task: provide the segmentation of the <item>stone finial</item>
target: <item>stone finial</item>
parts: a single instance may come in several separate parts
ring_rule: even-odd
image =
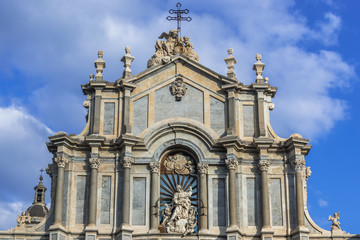
[[[261,54],[257,54],[256,57],[257,62],[253,64],[253,70],[256,71],[256,75],[257,75],[256,79],[256,83],[264,83],[264,79],[262,75],[263,73],[264,67],[265,69],[265,64],[261,62],[262,57]]]
[[[102,81],[103,79],[103,75],[102,75],[104,67],[105,69],[106,67],[105,61],[101,58],[103,58],[103,52],[104,51],[100,50],[98,52],[98,58],[94,63],[96,70],[97,74],[96,72],[95,79],[97,81]]]
[[[131,76],[131,71],[130,67],[132,62],[135,58],[134,57],[130,55],[131,48],[128,46],[126,46],[125,49],[125,55],[122,57],[121,62],[125,63],[124,64],[125,69],[123,73],[123,78],[126,78]]]
[[[233,49],[231,48],[229,48],[227,52],[228,52],[228,56],[223,60],[226,62],[228,70],[227,73],[227,77],[228,77],[235,80],[236,78],[236,76],[234,70],[234,66],[237,62],[235,58],[232,54],[233,54]]]
[[[265,83],[268,83],[269,82],[269,78],[267,77],[265,77],[264,80]]]

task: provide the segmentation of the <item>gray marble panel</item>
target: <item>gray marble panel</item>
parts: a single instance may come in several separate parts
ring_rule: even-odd
[[[145,225],[146,223],[146,178],[144,177],[134,177],[133,180],[133,186],[132,207],[132,225]]]
[[[281,183],[281,179],[270,179],[270,195],[271,207],[272,221],[272,225],[275,226],[283,226],[283,223],[282,200]]]
[[[213,204],[212,208],[213,226],[226,226],[226,188],[225,179],[223,178],[213,178],[212,181],[212,198]]]
[[[118,178],[118,187],[117,202],[117,206],[115,209],[116,213],[116,217],[117,221],[116,222],[116,226],[121,226],[122,220],[122,211],[123,193],[123,171],[122,167],[120,171],[119,169]]]
[[[65,240],[66,239],[65,235],[61,234],[59,234],[59,240]]]
[[[122,238],[124,240],[131,240],[131,235],[124,234]]]
[[[248,219],[248,226],[255,226],[259,225],[259,195],[258,197],[259,193],[257,190],[258,184],[257,179],[253,178],[247,178],[247,199]]]
[[[171,85],[168,85],[156,91],[155,92],[155,122],[157,122],[164,119],[176,117],[188,118],[203,122],[204,117],[203,110],[203,92],[187,84],[187,90],[185,94],[180,101],[176,101],[174,96],[171,93]]]
[[[75,220],[76,225],[77,224],[84,224],[86,219],[85,220],[87,213],[86,215],[87,205],[87,200],[86,202],[87,196],[87,191],[88,191],[86,186],[87,178],[88,177],[79,175],[78,177],[77,175],[77,181],[76,200]]]
[[[96,239],[95,235],[88,235],[87,238],[87,240],[95,240]]]
[[[111,194],[111,177],[109,176],[103,176],[102,179],[101,201],[100,223],[103,224],[110,224],[110,206],[111,200],[110,202]]]
[[[254,106],[244,105],[243,108],[243,118],[244,136],[249,137],[254,137],[255,133],[255,123],[254,110]]]
[[[51,233],[51,240],[57,240],[57,233],[53,233],[52,235]]]
[[[107,102],[105,103],[104,104],[104,115],[103,130],[103,134],[106,135],[113,135],[114,133],[115,114],[115,103],[113,102]]]
[[[213,97],[210,97],[210,125],[212,129],[220,135],[224,134],[225,130],[225,103]]]
[[[288,174],[289,190],[289,198],[290,216],[290,224],[291,228],[296,228],[297,224],[296,213],[296,194],[295,179],[295,175],[293,174]]]
[[[62,222],[63,226],[66,226],[67,218],[68,199],[68,193],[69,177],[69,173],[70,172],[66,171],[64,173],[64,181],[63,198],[62,216]]]
[[[147,128],[148,124],[148,95],[147,95],[143,97],[133,102],[133,134],[137,135]]]

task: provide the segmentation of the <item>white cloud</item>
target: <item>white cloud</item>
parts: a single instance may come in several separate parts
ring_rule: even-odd
[[[11,202],[9,203],[0,201],[0,213],[1,211],[0,218],[0,231],[3,230],[7,230],[12,228],[16,226],[17,225],[16,221],[17,215],[21,215],[21,213],[27,209],[30,205],[30,202],[26,203],[22,202]]]
[[[320,199],[318,201],[318,205],[321,207],[327,207],[328,206],[328,202],[326,200]]]

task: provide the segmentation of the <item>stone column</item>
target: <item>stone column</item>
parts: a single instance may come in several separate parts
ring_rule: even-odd
[[[226,160],[226,164],[228,169],[229,169],[229,207],[230,223],[230,227],[233,227],[237,225],[237,213],[236,194],[236,176],[235,172],[237,168],[238,164],[237,160],[233,158],[231,158]]]
[[[57,157],[53,159],[55,163],[57,163],[58,168],[57,179],[56,191],[55,210],[55,216],[54,225],[62,225],[62,216],[63,198],[64,178],[64,169],[66,165],[69,161],[63,157]]]
[[[122,215],[123,213],[122,220],[122,224],[125,225],[129,225],[130,223],[130,172],[131,166],[134,161],[135,160],[131,157],[124,157],[123,160],[122,164],[124,169],[123,172],[123,196]]]
[[[97,209],[96,205],[97,201],[97,188],[98,172],[98,168],[100,164],[100,162],[98,158],[90,158],[89,161],[91,170],[90,189],[89,209],[89,220],[88,225],[91,226],[95,226],[96,224],[96,215]]]
[[[270,216],[269,197],[268,179],[268,175],[269,161],[267,160],[260,160],[258,166],[261,172],[261,193],[262,213],[262,224],[263,228],[270,228]]]
[[[304,219],[304,204],[303,189],[302,172],[305,165],[305,161],[302,159],[295,159],[293,163],[296,173],[295,172],[296,180],[296,205],[297,219],[298,227],[300,228],[305,226]]]
[[[160,163],[158,162],[150,162],[150,165],[149,165],[151,173],[151,214],[150,229],[153,230],[157,230],[159,223],[159,201],[158,203],[160,188],[159,190],[160,167]]]
[[[208,210],[207,191],[207,178],[208,168],[208,164],[202,163],[198,163],[198,170],[200,177],[200,206],[199,206],[201,210],[200,211],[200,231],[203,231],[208,229]]]

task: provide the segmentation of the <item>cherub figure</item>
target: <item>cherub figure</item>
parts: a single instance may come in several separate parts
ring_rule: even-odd
[[[161,212],[162,215],[163,213],[163,220],[161,224],[162,226],[166,226],[164,225],[168,222],[167,221],[171,215],[172,211],[171,213],[171,207],[166,203],[165,202],[164,207]]]
[[[340,221],[337,220],[341,219],[339,217],[339,212],[335,213],[334,213],[333,217],[330,215],[328,219],[328,221],[332,221],[331,230],[338,230],[342,229],[340,227]]]

